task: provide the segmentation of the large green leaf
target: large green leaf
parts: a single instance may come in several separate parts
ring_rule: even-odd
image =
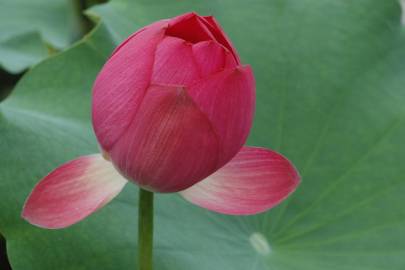
[[[249,217],[232,217],[211,213],[188,204],[175,195],[158,195],[157,200],[155,269],[197,270],[220,269],[331,270],[405,269],[405,213],[402,200],[405,189],[405,147],[402,142],[405,135],[405,43],[399,2],[392,0],[273,0],[237,1],[233,0],[211,1],[137,1],[121,0],[94,8],[88,14],[101,16],[103,22],[93,34],[69,50],[40,64],[25,76],[15,91],[0,107],[1,156],[0,189],[0,231],[6,236],[11,264],[15,270],[40,269],[136,269],[136,187],[130,184],[120,196],[104,209],[82,222],[68,229],[57,231],[41,230],[28,225],[18,217],[25,198],[36,181],[60,163],[76,156],[96,151],[96,142],[89,123],[90,89],[95,76],[112,47],[112,43],[117,42],[142,25],[163,17],[169,17],[188,10],[215,14],[231,37],[246,63],[252,64],[256,75],[258,100],[256,121],[248,143],[274,148],[286,155],[296,164],[302,175],[303,182],[297,192],[286,202],[265,214]]]
[[[63,0],[0,0],[0,66],[12,73],[17,73],[37,63],[41,60],[48,56],[48,47],[59,49],[64,48],[70,44],[74,34],[73,30],[76,26],[77,21],[73,9],[73,1]]]

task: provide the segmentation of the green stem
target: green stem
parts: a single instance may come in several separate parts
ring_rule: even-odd
[[[153,262],[153,197],[154,193],[140,188],[139,197],[139,201],[138,224],[138,260],[139,270],[153,270],[152,260]]]

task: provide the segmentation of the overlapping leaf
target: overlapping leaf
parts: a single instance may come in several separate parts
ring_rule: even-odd
[[[64,48],[70,44],[74,35],[73,30],[74,26],[78,23],[73,11],[74,1],[56,0],[37,0],[33,1],[27,0],[0,0],[0,66],[11,73],[17,73],[37,63],[48,56],[50,49],[60,49]]]

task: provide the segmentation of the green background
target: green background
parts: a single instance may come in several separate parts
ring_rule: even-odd
[[[403,199],[405,192],[405,122],[405,40],[399,1],[390,0],[290,0],[146,1],[117,0],[90,8],[87,13],[97,24],[96,28],[79,42],[35,66],[25,74],[9,97],[0,104],[0,231],[7,240],[8,256],[13,270],[76,269],[135,269],[137,249],[137,187],[131,184],[109,205],[84,221],[69,228],[56,231],[39,229],[28,224],[20,218],[20,212],[26,197],[37,181],[48,172],[63,162],[81,155],[97,152],[97,144],[90,124],[90,105],[91,87],[95,77],[115,45],[140,27],[153,21],[193,10],[205,15],[214,14],[233,41],[244,62],[252,65],[257,83],[257,108],[255,122],[247,144],[272,148],[287,156],[297,167],[304,179],[297,191],[281,205],[261,215],[246,217],[234,217],[212,213],[189,204],[175,194],[156,196],[155,270],[244,270],[248,269],[269,270],[405,270],[405,211]],[[61,41],[68,36],[58,31],[60,19],[49,17],[39,29],[40,37],[47,26],[58,33]],[[13,56],[7,64],[17,70],[31,66],[35,61],[25,64]],[[47,8],[52,1],[40,0],[31,10]],[[25,14],[9,12],[7,21]],[[0,63],[5,64],[0,35]],[[61,48],[69,44],[60,42]]]

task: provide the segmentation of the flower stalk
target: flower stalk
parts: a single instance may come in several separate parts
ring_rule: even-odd
[[[139,194],[138,231],[138,270],[153,270],[153,211],[154,206],[153,197],[154,193],[140,188]]]

